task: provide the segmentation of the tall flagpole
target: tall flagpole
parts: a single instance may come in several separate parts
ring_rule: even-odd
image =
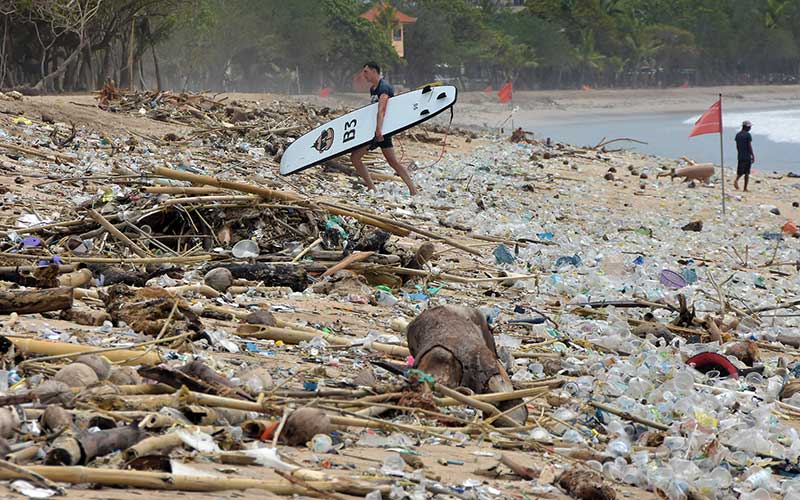
[[[724,216],[726,214],[725,193],[725,172],[724,168],[723,143],[723,132],[722,109],[722,95],[720,92],[719,96],[719,100],[720,106],[719,105],[720,121],[719,125],[720,129],[720,150],[721,172],[722,194],[722,211]]]

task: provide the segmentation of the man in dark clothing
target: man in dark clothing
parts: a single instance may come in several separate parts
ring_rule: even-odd
[[[752,125],[750,121],[744,121],[740,132],[735,136],[735,140],[737,148],[738,157],[737,176],[734,185],[735,189],[739,189],[738,181],[744,175],[744,192],[748,192],[748,183],[752,164],[755,162],[755,158],[752,146],[752,137],[749,131]]]
[[[394,88],[380,76],[380,67],[375,62],[368,62],[363,66],[362,73],[371,86],[370,91],[372,103],[378,102],[377,121],[375,135],[370,145],[366,146],[351,153],[351,161],[369,189],[374,191],[374,185],[369,172],[362,160],[367,151],[380,147],[385,159],[406,184],[411,195],[416,195],[417,191],[406,168],[400,164],[395,154],[391,136],[384,136],[382,132],[382,126],[389,98],[394,96]]]

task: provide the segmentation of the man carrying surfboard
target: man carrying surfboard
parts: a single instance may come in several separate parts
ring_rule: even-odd
[[[391,135],[384,136],[381,131],[389,98],[394,97],[394,88],[381,77],[379,64],[372,62],[367,62],[362,69],[362,75],[371,84],[370,93],[372,102],[378,102],[377,120],[374,138],[370,144],[354,151],[351,154],[351,160],[357,171],[364,181],[369,190],[374,190],[375,187],[368,170],[361,159],[370,150],[380,147],[384,157],[389,164],[401,178],[409,189],[411,195],[416,195],[417,191],[407,170],[398,160],[394,151]]]

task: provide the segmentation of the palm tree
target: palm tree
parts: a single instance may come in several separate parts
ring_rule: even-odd
[[[579,43],[576,49],[576,59],[579,70],[579,84],[585,84],[585,78],[588,72],[590,75],[603,67],[606,57],[596,50],[595,44],[594,33],[590,30],[581,30]]]
[[[766,0],[765,9],[766,7],[765,18],[765,25],[767,29],[774,29],[779,27],[781,17],[785,9],[789,3],[789,0]]]
[[[625,41],[631,54],[631,58],[628,61],[633,72],[633,78],[631,83],[634,87],[638,84],[639,74],[644,64],[651,61],[661,46],[661,44],[647,33],[646,24],[640,19],[631,13],[626,16],[628,31],[625,37]]]

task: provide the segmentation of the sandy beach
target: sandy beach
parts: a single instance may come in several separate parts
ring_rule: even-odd
[[[797,294],[796,240],[779,234],[787,220],[800,220],[798,182],[783,175],[763,175],[753,181],[751,194],[734,192],[728,178],[727,214],[721,212],[719,183],[691,185],[659,175],[686,162],[625,151],[604,151],[563,144],[511,143],[507,134],[451,132],[442,158],[442,129],[413,129],[400,137],[404,159],[420,165],[412,174],[423,194],[413,199],[377,153],[366,157],[371,170],[385,176],[374,193],[365,192],[357,177],[319,166],[287,178],[279,177],[275,160],[242,149],[242,138],[225,143],[221,134],[202,142],[191,135],[212,127],[205,122],[157,121],[134,110],[115,114],[97,108],[91,95],[39,97],[0,103],[0,127],[15,141],[45,155],[58,152],[43,144],[54,127],[64,136],[71,120],[80,127],[77,142],[57,151],[81,155],[79,161],[59,165],[34,154],[5,150],[2,181],[7,191],[1,222],[6,233],[17,227],[20,217],[32,213],[56,221],[85,218],[86,198],[113,211],[155,209],[181,203],[181,194],[145,195],[140,189],[154,185],[180,188],[187,185],[160,178],[123,181],[90,176],[123,171],[145,174],[153,167],[173,165],[230,180],[354,207],[416,229],[390,237],[394,253],[416,250],[424,240],[434,243],[434,259],[418,276],[401,280],[397,265],[358,264],[331,277],[320,277],[320,269],[337,264],[319,257],[299,261],[313,276],[306,291],[254,286],[240,294],[177,293],[199,310],[216,305],[226,311],[269,310],[282,324],[346,340],[346,344],[315,346],[243,336],[239,317],[200,313],[206,329],[222,332],[240,351],[191,344],[157,349],[171,366],[197,355],[233,379],[249,363],[268,369],[277,385],[300,393],[308,387],[355,390],[354,376],[369,371],[367,392],[399,405],[387,388],[399,380],[384,370],[370,367],[370,359],[403,363],[403,359],[347,343],[372,335],[405,337],[395,326],[438,304],[460,304],[496,312],[494,332],[497,343],[517,358],[508,365],[514,375],[539,362],[548,367],[540,379],[513,378],[517,390],[552,381],[558,386],[528,399],[529,421],[524,434],[486,432],[480,413],[465,407],[432,407],[473,425],[469,439],[459,446],[434,433],[394,431],[414,437],[390,449],[356,444],[391,431],[341,428],[338,452],[316,453],[304,446],[278,446],[282,456],[291,463],[340,480],[362,479],[377,488],[398,481],[381,473],[381,464],[398,448],[419,458],[426,476],[462,496],[479,487],[490,498],[571,498],[557,487],[557,475],[570,468],[586,471],[596,466],[571,455],[595,450],[605,464],[604,481],[621,498],[658,498],[656,493],[623,481],[620,460],[605,450],[615,434],[592,420],[602,414],[588,403],[632,404],[631,411],[658,428],[660,437],[704,436],[726,450],[736,450],[731,428],[698,427],[696,414],[677,409],[653,416],[660,399],[628,398],[612,390],[622,370],[638,370],[655,396],[669,389],[676,375],[690,373],[684,363],[687,352],[750,340],[759,344],[762,362],[773,368],[779,356],[794,364],[798,351],[775,341],[775,332],[792,332],[797,326],[796,317],[760,318],[757,307],[776,307]],[[515,98],[526,112],[585,114],[613,109],[622,113],[701,108],[714,98],[716,89],[680,89],[663,91],[519,92]],[[239,238],[262,237],[263,256],[289,262],[317,238],[283,222],[284,214],[307,208],[283,207],[250,198],[226,208],[205,207],[204,219],[216,228],[226,221],[261,220],[258,230],[236,230]],[[105,330],[52,316],[0,317],[5,333],[40,338],[54,331],[92,344],[126,342],[127,326]],[[222,465],[207,455],[179,447],[170,456],[202,472],[228,478],[282,479],[273,469],[251,465]],[[694,406],[718,419],[732,418],[744,425],[762,402],[741,393],[736,407],[725,406],[708,393],[689,388]],[[458,102],[456,125],[475,127],[508,113],[487,95],[467,93]],[[726,89],[744,106],[770,106],[793,100],[800,92],[796,87],[746,87]],[[333,99],[236,94],[223,97],[248,109],[307,100],[316,109],[359,101],[354,95]],[[654,337],[638,337],[619,324],[639,325],[647,317],[680,335],[700,337],[702,344],[659,345]],[[629,446],[647,456],[653,469],[665,466],[670,456],[667,446],[638,440],[649,427],[637,425]],[[376,411],[374,418],[409,425],[431,424],[446,432],[447,425],[415,409]],[[661,270],[695,269],[698,281],[677,291],[658,281]],[[127,489],[91,493],[93,498],[174,498],[176,493]],[[600,307],[579,311],[575,306],[589,300],[646,300],[650,306],[625,310]],[[174,279],[148,282],[152,288],[202,283],[199,266],[181,265],[187,272]],[[768,439],[776,444],[772,452],[792,454],[777,431],[798,424],[793,413],[782,413]],[[503,455],[538,470],[538,479],[523,480],[498,462]],[[688,299],[697,320],[677,325],[674,315],[679,293]],[[312,396],[304,401],[275,398],[275,404],[339,405],[352,413],[362,408]],[[132,257],[109,237],[95,254],[125,260]],[[739,324],[712,341],[705,326],[710,319]],[[647,371],[641,363],[653,352],[670,368],[665,372]],[[590,392],[567,392],[564,386],[592,373]],[[81,259],[58,244],[63,235],[47,236],[49,248],[78,263]],[[392,305],[376,302],[376,285],[381,281],[398,301]],[[525,326],[511,321],[541,312],[552,322]],[[252,489],[241,493],[219,493],[224,498],[278,498]],[[713,452],[697,437],[679,456]],[[266,254],[284,241],[262,235],[286,230],[286,254]],[[101,312],[105,305],[88,293],[75,304]],[[120,467],[119,453],[95,461],[94,467]],[[733,469],[737,488],[750,488],[745,469]],[[199,247],[193,254],[224,262],[229,258]],[[343,217],[348,232],[365,230],[355,219]],[[86,498],[87,490],[75,485],[65,498]],[[702,221],[700,233],[681,230],[692,221]],[[30,125],[12,123],[19,113],[33,121]],[[207,493],[180,493],[185,498],[208,498]],[[56,126],[41,121],[43,111],[56,120]],[[323,224],[330,215],[310,211]],[[17,257],[5,255],[7,265],[18,265]],[[511,260],[500,261],[501,243]],[[532,439],[534,429],[548,437]],[[315,495],[299,486],[303,498]]]
[[[499,104],[495,93],[473,92],[460,92],[454,122],[457,126],[474,127],[491,127],[505,119],[514,107],[518,107],[521,118],[529,114],[537,119],[569,119],[598,113],[633,114],[677,112],[700,113],[723,94],[726,108],[732,111],[759,108],[771,108],[794,105],[800,100],[800,85],[734,86],[655,89],[613,89],[514,91],[513,100],[506,104]],[[334,101],[353,106],[363,105],[365,99],[361,95],[342,93],[333,95],[329,98],[320,98],[316,96],[303,96],[302,99],[318,104]],[[230,94],[233,99],[243,94]]]

